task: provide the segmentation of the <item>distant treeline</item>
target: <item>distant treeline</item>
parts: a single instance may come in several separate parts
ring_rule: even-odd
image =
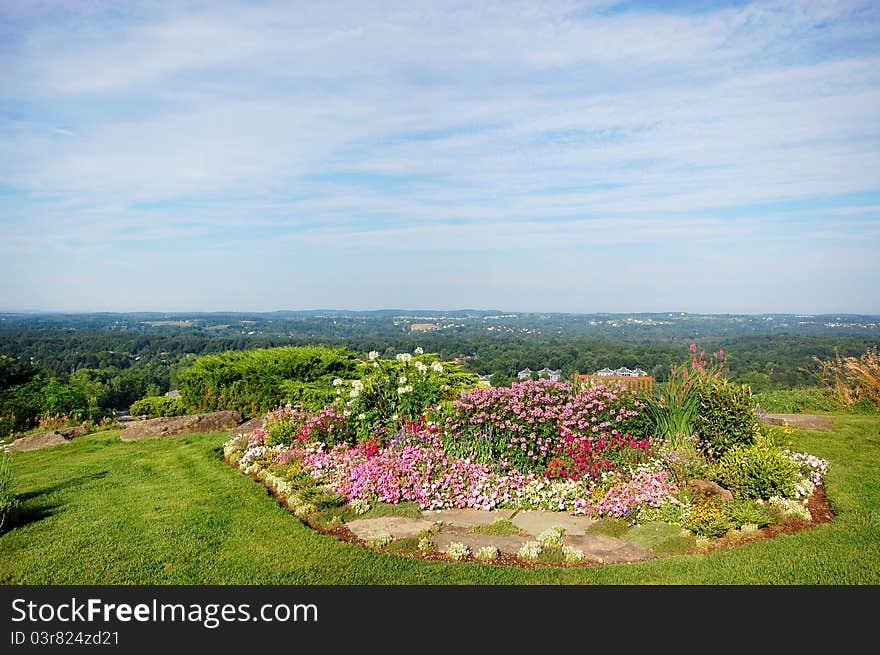
[[[709,352],[725,349],[730,379],[750,384],[756,392],[813,385],[819,369],[813,357],[855,356],[878,344],[878,336],[852,334],[732,333],[729,325],[718,318],[721,334],[711,334],[706,327],[696,337],[692,325],[682,323],[677,334],[667,324],[655,339],[643,330],[609,336],[537,333],[467,329],[418,332],[394,328],[390,317],[382,315],[375,320],[306,316],[284,322],[285,333],[261,334],[259,330],[213,330],[179,321],[150,321],[156,325],[137,323],[137,330],[114,324],[106,314],[89,321],[77,315],[69,317],[3,319],[0,327],[0,436],[33,427],[41,416],[63,414],[79,419],[95,418],[128,408],[133,401],[179,388],[182,374],[199,356],[279,346],[310,346],[345,347],[360,354],[374,349],[387,358],[420,346],[446,360],[457,360],[471,372],[491,376],[494,385],[508,384],[521,369],[560,368],[564,374],[592,372],[603,367],[641,367],[662,383],[672,366],[686,359],[690,342]],[[277,324],[268,320],[261,327]],[[555,319],[565,326],[564,317]]]

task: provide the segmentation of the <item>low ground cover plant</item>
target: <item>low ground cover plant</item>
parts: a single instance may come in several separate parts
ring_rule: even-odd
[[[491,510],[500,508],[543,509],[620,522],[629,527],[663,523],[670,526],[669,535],[680,544],[721,537],[734,531],[750,531],[794,518],[811,520],[806,504],[827,471],[828,463],[809,454],[786,451],[777,429],[758,423],[749,389],[729,384],[723,376],[723,359],[717,355],[708,362],[693,346],[691,361],[678,369],[677,390],[663,392],[656,398],[644,398],[622,387],[582,387],[568,382],[526,381],[499,388],[481,388],[455,365],[419,350],[383,360],[373,351],[355,364],[359,379],[333,379],[334,401],[317,412],[282,407],[266,415],[262,428],[228,441],[223,448],[227,461],[264,482],[301,517],[330,528],[384,506],[410,506],[418,510],[464,508]],[[520,559],[572,563],[583,558],[574,552],[562,552],[561,533],[525,543]],[[732,493],[733,499],[696,495],[688,485],[694,478],[717,483]],[[429,552],[426,545],[416,541],[406,551]],[[461,560],[473,555],[455,548],[449,556]],[[681,413],[674,404],[688,403]]]

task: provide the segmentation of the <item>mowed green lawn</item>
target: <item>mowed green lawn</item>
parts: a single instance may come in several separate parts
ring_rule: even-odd
[[[0,537],[0,584],[271,584],[294,585],[329,584],[766,584],[875,585],[880,583],[880,415],[869,415],[835,415],[835,432],[795,430],[792,447],[824,457],[831,462],[825,486],[837,515],[832,522],[791,535],[701,555],[680,556],[635,564],[572,569],[539,568],[530,570],[481,565],[433,563],[378,553],[313,532],[269,496],[263,487],[220,461],[224,432],[124,444],[116,430],[79,438],[65,445],[34,452],[12,454],[16,489],[25,502],[17,525]]]

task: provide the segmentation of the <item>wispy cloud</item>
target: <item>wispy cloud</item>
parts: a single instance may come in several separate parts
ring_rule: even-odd
[[[156,271],[145,253],[181,266],[249,253],[267,278],[303,277],[304,269],[277,253],[307,249],[301,259],[352,276],[308,276],[310,286],[289,297],[272,282],[213,298],[186,287],[143,292],[144,308],[189,304],[192,309],[338,305],[349,297],[376,307],[417,303],[374,257],[404,249],[417,253],[422,271],[442,270],[444,259],[480,269],[491,257],[494,283],[485,287],[468,276],[446,276],[447,288],[433,290],[434,307],[499,306],[506,296],[520,309],[665,309],[646,279],[664,280],[675,308],[726,311],[730,304],[762,311],[787,308],[880,311],[877,299],[861,289],[880,286],[880,266],[851,263],[880,246],[880,10],[871,2],[760,2],[705,8],[703,3],[670,11],[610,2],[283,3],[131,4],[80,3],[0,4],[0,155],[0,222],[6,307],[29,305],[39,279],[21,264],[89,252],[67,276],[83,277],[78,292],[43,290],[45,306],[88,307],[96,294],[118,294]],[[761,303],[766,281],[752,274],[783,250],[787,266],[808,267],[832,249],[839,253],[841,287],[822,295],[803,277],[774,308]],[[607,267],[624,261],[650,276],[610,275],[611,293],[547,295],[563,259],[583,261],[567,273],[584,276],[592,257]],[[725,263],[726,297],[701,292],[711,263]],[[221,266],[214,283],[238,290],[237,266]],[[520,272],[529,260],[546,264],[528,274],[539,285],[524,296]],[[343,289],[358,269],[373,275],[353,297]],[[93,272],[116,263],[125,274],[101,277]],[[498,290],[504,278],[513,290]]]

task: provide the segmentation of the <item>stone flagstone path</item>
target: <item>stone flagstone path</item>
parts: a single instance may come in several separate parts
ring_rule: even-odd
[[[561,512],[509,510],[489,511],[464,509],[454,510],[423,511],[421,518],[387,517],[354,520],[346,523],[346,527],[359,538],[365,541],[386,534],[398,539],[415,536],[424,531],[430,530],[439,524],[439,531],[432,538],[435,548],[442,553],[454,542],[463,543],[474,551],[483,546],[495,546],[503,553],[516,555],[525,541],[533,540],[543,531],[558,526],[565,527],[564,544],[583,550],[586,559],[605,564],[635,562],[653,558],[654,554],[650,551],[633,545],[623,540],[601,534],[585,534],[585,530],[595,522],[589,518],[569,515]],[[508,520],[520,529],[520,534],[497,536],[467,532],[470,526],[487,526],[498,520]]]

